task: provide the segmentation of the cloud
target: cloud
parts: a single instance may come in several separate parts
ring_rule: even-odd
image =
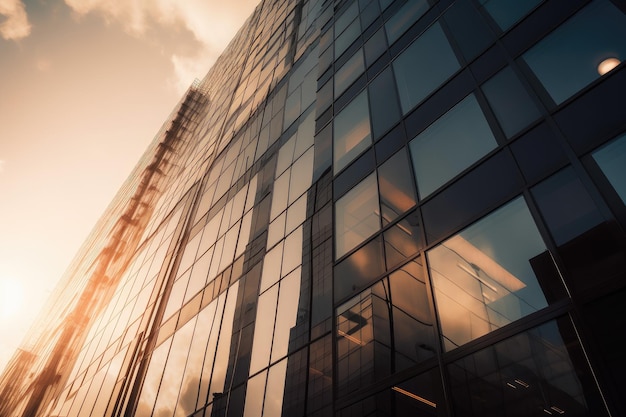
[[[191,33],[200,46],[192,53],[172,53],[171,59],[175,74],[172,84],[180,91],[185,91],[195,78],[202,78],[248,16],[259,2],[258,0],[239,0],[233,1],[213,0],[65,0],[66,4],[78,15],[84,15],[90,13],[99,13],[108,23],[119,22],[129,34],[139,37],[146,37],[150,28],[156,27],[167,30],[177,30],[183,28]]]
[[[42,58],[37,60],[36,65],[37,69],[42,72],[47,72],[45,71],[51,70],[50,69],[52,65],[51,61],[45,58]]]
[[[0,23],[0,36],[7,40],[18,40],[27,37],[31,31],[31,26],[29,22],[24,3],[20,0],[0,0],[0,16],[4,16],[5,20]]]

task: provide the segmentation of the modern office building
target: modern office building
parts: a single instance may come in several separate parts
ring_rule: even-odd
[[[626,416],[626,358],[626,79],[626,4],[620,0],[263,0],[204,80],[191,86],[73,262],[46,309],[0,379],[0,416],[206,416],[499,416]]]

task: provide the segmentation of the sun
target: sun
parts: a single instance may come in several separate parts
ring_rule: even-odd
[[[17,315],[23,303],[24,295],[24,291],[22,283],[17,279],[9,277],[2,277],[0,280],[0,319],[7,320],[12,318]]]

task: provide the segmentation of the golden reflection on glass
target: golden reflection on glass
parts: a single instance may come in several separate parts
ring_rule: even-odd
[[[260,292],[264,291],[279,280],[280,278],[281,267],[283,255],[283,246],[285,241],[283,240],[266,254],[263,263],[263,269],[260,287]]]
[[[277,217],[280,213],[286,209],[288,200],[289,181],[291,169],[288,169],[279,177],[276,180],[273,187],[273,192],[271,210],[271,220]]]
[[[545,253],[546,249],[529,212],[522,198],[518,198],[428,252],[428,258],[446,350],[450,350],[547,306],[546,300],[532,267],[532,259]]]
[[[156,398],[164,368],[165,368],[168,353],[172,342],[171,336],[167,341],[155,349],[151,357],[150,362],[143,385],[135,415],[137,417],[150,417],[153,415],[152,411],[154,407],[154,402]]]
[[[283,403],[283,399],[285,387],[287,366],[287,359],[285,359],[270,368],[268,377],[264,403],[263,416],[281,416]]]
[[[314,156],[314,150],[311,146],[308,151],[303,154],[299,159],[294,162],[291,171],[291,178],[289,186],[289,196],[288,203],[291,204],[299,197],[308,190],[311,185],[312,180]]]
[[[225,381],[232,338],[232,333],[235,309],[238,291],[239,281],[237,281],[227,290],[227,297],[219,333],[219,342],[216,350],[207,350],[208,355],[215,351],[215,360],[212,374],[211,387],[209,393],[210,399],[214,393],[219,393],[224,392],[225,386]]]
[[[269,225],[268,230],[267,247],[271,248],[273,246],[278,242],[284,238],[285,234],[286,216],[286,212],[283,212]]]
[[[289,342],[289,338],[291,330],[296,324],[298,316],[298,308],[300,297],[301,273],[301,268],[299,267],[283,279],[280,282],[278,303],[271,356],[271,363],[286,355],[288,351]]]
[[[334,122],[334,172],[336,173],[349,164],[359,153],[367,148],[371,143],[370,124],[367,92],[364,91],[341,111],[335,118]]]
[[[301,225],[285,239],[283,248],[284,248],[282,263],[282,270],[281,277],[298,267],[302,262],[303,229]]]
[[[255,210],[251,210],[243,216],[241,224],[239,236],[237,240],[237,247],[235,253],[235,258],[237,258],[244,253],[248,243],[249,243],[252,224],[252,215]]]
[[[287,213],[286,227],[285,231],[287,234],[294,230],[298,226],[304,222],[306,218],[306,212],[307,196],[308,195],[304,194],[297,200],[288,208]]]
[[[355,247],[377,231],[380,227],[378,197],[376,175],[372,174],[351,190],[336,202],[336,258],[340,257]]]
[[[267,371],[265,371],[248,380],[245,399],[244,417],[261,417],[263,414],[263,401],[266,381]]]
[[[259,297],[254,333],[253,343],[251,356],[250,375],[254,374],[265,367],[269,364],[276,312],[278,298],[279,286],[275,285]]]
[[[612,70],[618,66],[621,62],[620,60],[614,57],[611,57],[606,59],[601,62],[600,63],[597,68],[599,75],[604,75]]]
[[[211,320],[211,331],[208,337],[202,369],[200,381],[200,387],[198,397],[198,407],[203,405],[207,400],[208,393],[211,377],[214,359],[214,354],[218,341],[221,316],[222,318],[226,298],[226,294],[222,294],[215,300],[209,304],[201,314],[206,314],[206,318]]]
[[[183,417],[192,413],[196,407],[201,375],[207,342],[210,336],[217,333],[217,328],[219,325],[216,320],[215,313],[217,305],[216,300],[198,314],[197,320],[184,374],[182,379],[180,393],[176,405],[174,417]]]
[[[173,415],[175,406],[178,398],[181,383],[186,364],[196,319],[190,321],[186,324],[174,334],[172,344],[163,375],[163,382],[160,386],[158,395],[154,409],[154,415]]]

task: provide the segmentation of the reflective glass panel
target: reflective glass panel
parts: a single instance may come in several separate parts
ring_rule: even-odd
[[[468,416],[507,416],[516,417],[539,416],[606,416],[607,412],[585,359],[585,355],[568,318],[561,318],[512,337],[448,365],[452,397],[457,415]]]
[[[396,79],[402,109],[405,114],[419,103],[453,74],[460,67],[457,59],[439,23],[435,23],[406,49],[393,63],[393,67]]]
[[[424,198],[472,164],[498,145],[475,97],[472,93],[446,113],[410,142],[410,147],[420,198]]]
[[[370,236],[380,229],[380,219],[376,175],[372,174],[336,202],[336,258],[340,257],[358,245]]]
[[[398,38],[429,9],[429,4],[427,0],[409,0],[385,23],[385,29],[389,40],[389,44],[393,44]]]
[[[527,0],[523,1],[515,0],[480,0],[480,2],[484,8],[491,16],[501,29],[505,31],[518,21],[534,8],[538,4],[544,0]]]
[[[571,240],[600,223],[604,220],[593,200],[572,168],[568,167],[554,175],[532,188],[532,193],[536,200],[543,218],[547,225],[557,245],[561,245]]]
[[[541,114],[525,88],[519,79],[511,68],[508,67],[501,71],[484,84],[482,88],[489,103],[507,137],[511,137],[525,127],[531,122],[537,119]]]
[[[379,138],[400,119],[401,114],[397,92],[394,86],[393,74],[390,68],[387,68],[377,76],[370,84],[368,88],[370,103],[370,107],[372,111],[372,122],[374,137]]]
[[[575,93],[619,64],[626,56],[626,16],[608,0],[594,1],[554,31],[523,55],[523,58],[557,104],[561,103]]]
[[[371,145],[372,141],[371,136],[367,91],[365,90],[360,94],[337,115],[334,120],[334,172],[336,173],[346,166],[359,154]]]
[[[606,177],[620,197],[623,203],[626,204],[626,135],[622,135],[608,144],[599,149],[592,154],[594,159],[603,172]]]
[[[547,306],[540,278],[533,268],[535,258],[539,259],[547,250],[523,198],[519,197],[431,250],[427,253],[444,343],[445,350],[450,350]]]
[[[359,49],[341,68],[337,70],[334,76],[334,87],[335,85],[334,94],[335,98],[339,97],[365,70],[365,66],[363,50]]]
[[[416,198],[406,150],[403,148],[378,168],[378,174],[380,186],[380,194],[383,226],[391,222],[414,206],[416,202]]]

